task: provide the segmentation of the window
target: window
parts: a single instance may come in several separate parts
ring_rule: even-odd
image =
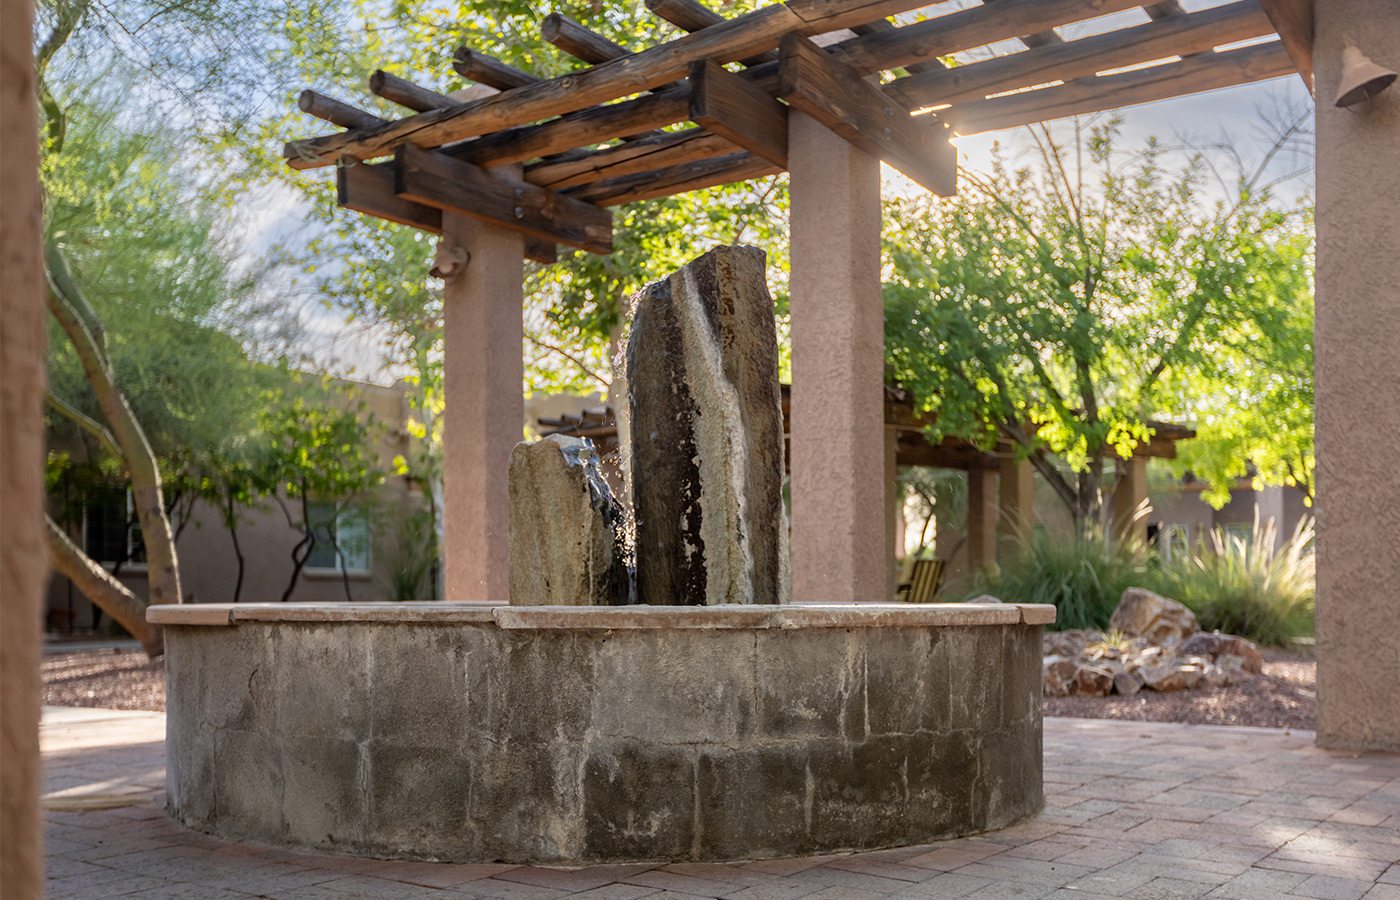
[[[119,564],[144,564],[146,560],[144,543],[139,522],[134,514],[134,504],[129,490],[122,487],[111,487],[93,491],[86,499],[84,505],[84,527],[83,544],[85,553],[94,560],[106,566]]]
[[[1246,522],[1238,522],[1236,523],[1228,523],[1223,526],[1223,530],[1227,550],[1232,550],[1237,546],[1244,552],[1248,552],[1251,548],[1253,536],[1253,524]]]
[[[1160,533],[1159,548],[1163,562],[1169,562],[1186,559],[1189,554],[1189,527],[1181,524],[1168,524],[1163,527]]]
[[[369,572],[371,563],[368,518],[362,506],[341,506],[331,503],[314,503],[309,506],[310,521],[316,540],[306,563],[306,569],[361,574]]]

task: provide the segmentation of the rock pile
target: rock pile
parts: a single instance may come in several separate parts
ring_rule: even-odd
[[[1082,630],[1046,634],[1044,640],[1043,691],[1046,696],[1106,696],[1112,693],[1132,695],[1144,688],[1165,691],[1231,685],[1263,671],[1263,660],[1255,644],[1241,637],[1200,631],[1195,616],[1184,605],[1141,588],[1131,588],[1125,592],[1112,616],[1110,633]]]

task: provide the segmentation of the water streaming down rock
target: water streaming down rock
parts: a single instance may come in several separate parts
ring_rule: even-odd
[[[785,602],[788,591],[787,533],[782,494],[784,451],[776,333],[772,300],[765,281],[765,254],[756,248],[719,246],[668,277],[644,288],[636,300],[626,358],[631,451],[630,466],[636,535],[636,592],[640,602],[657,605],[705,605]]]
[[[510,513],[510,601],[512,605],[620,605],[632,601],[624,532],[624,512],[598,469],[596,450],[590,440],[554,435],[537,442],[518,444],[512,452],[509,469]]]

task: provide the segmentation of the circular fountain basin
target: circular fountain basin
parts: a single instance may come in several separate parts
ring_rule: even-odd
[[[188,827],[230,838],[358,855],[474,862],[577,864],[632,861],[745,859],[900,846],[1003,827],[1042,809],[1041,632],[1054,607],[1004,604],[672,607],[489,607],[439,603],[190,605],[151,607],[147,618],[165,626],[167,687],[167,784],[170,812]]]

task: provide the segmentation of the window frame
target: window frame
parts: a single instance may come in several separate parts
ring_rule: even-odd
[[[310,521],[303,524],[306,529],[321,528],[323,524],[316,512],[332,511],[329,522],[333,538],[324,544],[319,537],[311,549],[303,568],[303,573],[314,576],[343,575],[353,577],[371,575],[373,570],[373,543],[370,531],[368,510],[363,503],[310,502],[307,507]],[[353,567],[349,564],[355,561],[339,539],[343,521],[352,519],[357,519],[356,525],[363,530],[363,568]],[[328,547],[334,561],[332,566],[313,564],[312,557],[321,547]]]
[[[135,504],[133,493],[129,485],[121,486],[111,485],[113,492],[121,490],[125,502],[124,517],[124,537],[126,548],[126,556],[125,560],[98,558],[90,553],[89,529],[92,525],[90,510],[96,506],[106,506],[106,504],[94,502],[94,498],[84,496],[82,506],[81,537],[83,553],[105,568],[111,570],[120,565],[121,571],[142,572],[147,571],[144,537],[139,518],[133,516]],[[135,558],[138,550],[142,558]]]

